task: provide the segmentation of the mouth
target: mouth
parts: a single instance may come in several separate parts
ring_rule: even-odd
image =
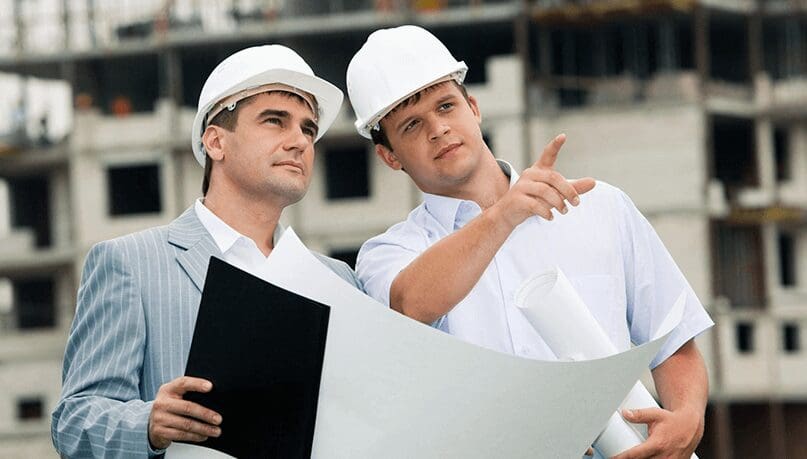
[[[289,166],[296,169],[301,175],[303,172],[303,167],[302,163],[290,160],[285,160],[287,161],[281,161],[273,164],[273,166]]]
[[[456,142],[445,146],[439,150],[437,155],[436,155],[434,159],[436,160],[440,159],[449,154],[453,152],[462,145],[460,142]]]

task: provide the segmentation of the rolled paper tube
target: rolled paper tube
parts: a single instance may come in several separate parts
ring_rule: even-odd
[[[616,354],[618,350],[603,330],[560,269],[557,268],[532,277],[525,281],[516,293],[516,303],[527,319],[557,357],[561,360],[579,360],[581,356],[587,359],[601,358]],[[593,447],[606,457],[611,457],[639,444],[646,439],[646,426],[630,424],[623,419],[619,413],[613,413],[605,428],[594,442]],[[642,383],[637,381],[623,403],[622,408],[634,409],[660,406]],[[679,298],[679,302],[684,300],[684,294]],[[698,459],[693,453],[692,458]]]

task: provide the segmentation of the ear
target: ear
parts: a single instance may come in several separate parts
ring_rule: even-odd
[[[202,141],[206,152],[213,160],[218,161],[224,159],[223,137],[225,130],[218,126],[208,126],[202,136]]]
[[[383,145],[376,145],[375,148],[376,155],[389,167],[395,170],[401,170],[402,166],[395,155],[392,150],[389,149]]]
[[[469,95],[468,98],[468,103],[476,119],[478,124],[481,124],[482,119],[481,112],[479,108],[477,99],[473,96]]]

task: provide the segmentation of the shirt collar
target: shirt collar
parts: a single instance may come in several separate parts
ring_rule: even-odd
[[[460,213],[460,208],[467,209],[470,207],[478,208],[477,204],[470,201],[444,196],[427,193],[423,193],[426,210],[449,232],[453,231]],[[518,181],[519,176],[508,162],[500,159],[495,160],[504,174],[509,177],[511,187]],[[465,205],[461,206],[464,203],[470,203],[472,206]]]
[[[252,241],[231,227],[209,209],[203,203],[203,197],[196,200],[194,207],[196,214],[202,224],[212,237],[219,248],[222,254],[226,253],[235,243],[240,237]],[[285,229],[282,224],[278,221],[273,234],[273,245],[277,244]]]

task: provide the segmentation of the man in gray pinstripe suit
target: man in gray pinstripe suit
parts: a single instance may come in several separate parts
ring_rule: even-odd
[[[301,199],[309,185],[314,155],[314,142],[327,130],[339,111],[343,95],[336,87],[315,76],[308,65],[294,51],[276,44],[245,49],[227,58],[215,68],[203,87],[192,134],[194,155],[205,168],[204,197],[170,224],[97,244],[87,256],[78,295],[78,303],[64,358],[62,397],[52,416],[52,440],[58,452],[66,457],[157,457],[174,440],[197,441],[220,435],[221,416],[197,404],[183,400],[182,395],[188,391],[207,392],[213,387],[209,381],[183,376],[209,259],[214,255],[260,277],[274,244],[283,230],[279,222],[283,208]],[[324,264],[359,289],[360,285],[346,264],[317,254]]]

